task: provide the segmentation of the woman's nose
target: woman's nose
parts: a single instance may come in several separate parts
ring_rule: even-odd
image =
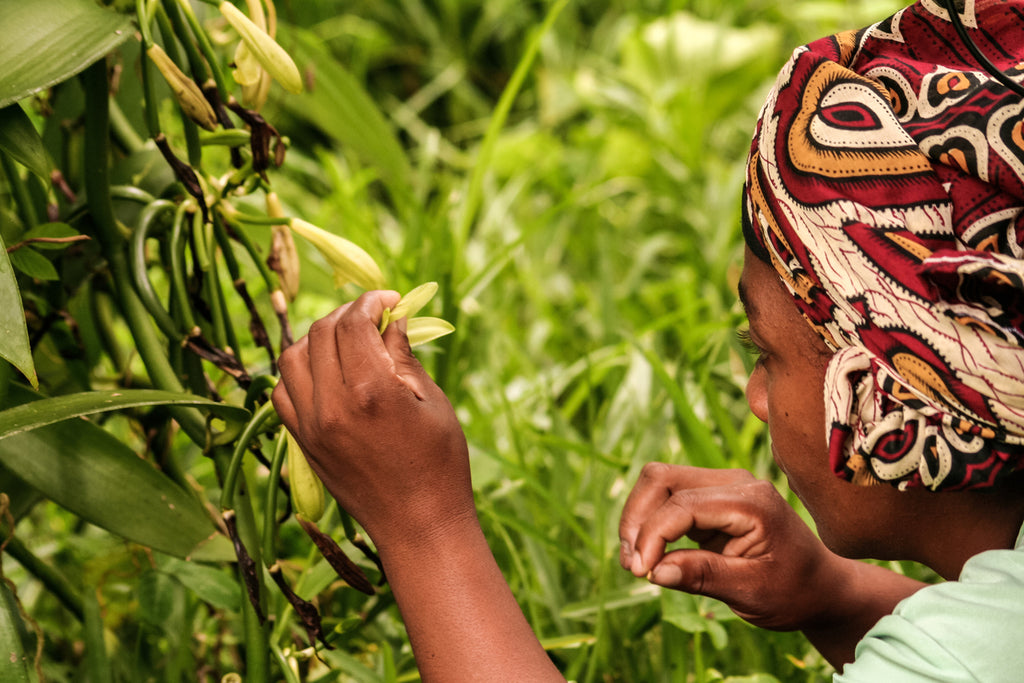
[[[767,378],[767,374],[761,365],[756,365],[748,380],[746,387],[746,397],[750,408],[753,414],[763,422],[768,423]]]

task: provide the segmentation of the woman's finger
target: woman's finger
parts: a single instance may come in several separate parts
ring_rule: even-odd
[[[663,463],[648,463],[643,469],[624,506],[619,525],[620,547],[620,563],[627,571],[633,568],[633,551],[636,547],[636,538],[640,528],[654,511],[659,509],[674,493],[681,490],[730,485],[736,483],[746,483],[754,478],[745,470],[722,470],[670,465]]]

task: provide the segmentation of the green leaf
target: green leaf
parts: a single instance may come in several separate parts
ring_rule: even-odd
[[[157,558],[157,567],[194,593],[201,599],[213,607],[229,611],[237,611],[240,607],[240,593],[237,579],[235,574],[220,568],[212,567],[170,557],[163,556]]]
[[[41,138],[25,111],[16,103],[0,109],[0,150],[6,153],[12,158],[22,164],[48,184],[52,167],[51,160],[46,152]]]
[[[20,292],[8,254],[2,238],[0,236],[0,356],[22,372],[35,388],[38,382],[34,365]]]
[[[96,392],[36,401],[0,412],[0,462],[51,500],[87,521],[126,539],[177,557],[186,557],[216,534],[214,525],[198,500],[139,457],[123,443],[99,427],[85,420],[76,420],[50,424],[56,420],[112,408],[119,397],[113,396],[110,403],[95,399],[114,392]],[[10,397],[14,401],[33,401],[35,393],[12,384]],[[116,406],[165,404],[169,402],[136,399]],[[207,405],[201,400],[181,400],[184,404]],[[136,394],[167,394],[163,392],[124,392]],[[83,405],[89,397],[95,406]]]
[[[37,225],[19,238],[23,241],[40,238],[59,239],[75,237],[81,234],[69,225],[61,222],[53,222]],[[58,243],[50,242],[32,242],[32,248],[39,250],[58,250],[65,249],[73,243],[71,242],[62,242]]]
[[[13,267],[29,277],[45,281],[55,281],[60,279],[59,274],[51,261],[31,247],[23,247],[9,253],[10,261]]]
[[[129,408],[164,405],[193,406],[204,408],[229,421],[244,421],[249,413],[244,408],[211,401],[194,395],[156,390],[122,390],[85,392],[35,400],[0,412],[0,439],[6,439],[14,435],[75,417]]]
[[[35,92],[70,78],[110,52],[133,34],[129,17],[100,7],[91,0],[0,0],[0,12],[4,25],[4,38],[0,43],[0,64],[5,65],[0,77],[0,107],[4,107]]]
[[[0,656],[0,680],[12,683],[28,683],[32,680],[29,675],[29,660],[24,649],[21,636],[23,624],[13,596],[5,582],[0,582]]]

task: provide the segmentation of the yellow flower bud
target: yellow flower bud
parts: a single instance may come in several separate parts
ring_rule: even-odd
[[[148,57],[157,67],[169,85],[175,97],[182,109],[189,118],[205,129],[212,131],[216,129],[217,123],[215,112],[196,83],[184,73],[179,68],[159,45],[153,43],[146,51]]]
[[[302,78],[297,67],[289,55],[273,38],[227,0],[219,4],[220,11],[225,18],[239,34],[242,40],[260,65],[288,91],[297,94],[303,90]]]
[[[325,498],[323,484],[312,469],[298,443],[290,433],[286,434],[287,446],[286,457],[289,482],[294,510],[304,518],[312,522],[318,521],[323,514],[325,506]]]
[[[366,290],[381,289],[385,287],[385,281],[379,266],[367,252],[353,242],[331,233],[298,218],[292,218],[289,224],[292,230],[311,242],[325,258],[333,271],[335,286],[340,287],[351,282]]]

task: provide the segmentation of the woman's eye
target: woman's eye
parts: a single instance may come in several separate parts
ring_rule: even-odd
[[[748,328],[742,328],[736,332],[738,341],[741,347],[753,356],[760,360],[764,353],[752,339]]]

